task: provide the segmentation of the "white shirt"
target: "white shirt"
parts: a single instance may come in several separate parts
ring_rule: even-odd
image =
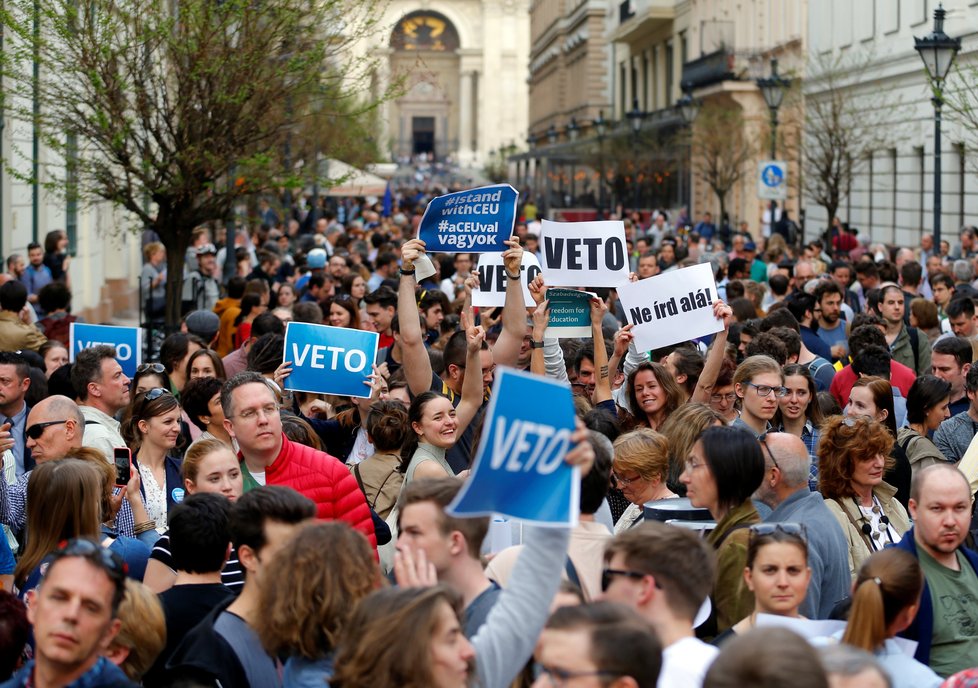
[[[719,652],[718,648],[703,642],[695,637],[688,637],[674,643],[663,650],[662,659],[662,666],[656,688],[698,688],[702,685],[705,674]]]

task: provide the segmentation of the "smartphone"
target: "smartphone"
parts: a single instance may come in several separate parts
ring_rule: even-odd
[[[114,448],[114,461],[116,473],[115,485],[120,487],[127,485],[131,478],[132,472],[132,463],[131,452],[129,448],[124,447],[122,448]]]

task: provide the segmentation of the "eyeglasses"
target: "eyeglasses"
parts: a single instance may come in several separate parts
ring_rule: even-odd
[[[767,443],[768,432],[763,432],[757,439],[760,445],[765,449],[767,453],[774,465],[774,467],[780,470],[780,466],[774,457]]]
[[[267,417],[277,415],[279,411],[279,406],[274,403],[269,403],[257,408],[252,408],[246,409],[237,414],[241,419],[250,421],[254,420],[258,417],[259,413],[263,413]]]
[[[54,421],[50,421],[37,423],[30,426],[25,430],[25,435],[29,438],[36,441],[42,436],[46,428],[55,425],[63,424],[67,423],[67,420],[58,420]]]
[[[633,478],[624,478],[620,476],[616,473],[612,471],[611,476],[612,483],[615,485],[627,486],[633,483],[642,479],[643,476],[637,475]]]
[[[574,671],[566,670],[555,667],[547,667],[538,663],[534,663],[534,677],[538,678],[542,675],[546,675],[549,680],[550,685],[556,688],[561,688],[568,682],[577,678],[593,677],[616,678],[622,675],[618,673],[604,670],[586,671]]]
[[[123,585],[128,571],[128,566],[120,555],[109,549],[103,547],[91,540],[80,538],[75,538],[61,542],[59,548],[51,555],[55,560],[65,557],[77,556],[84,558],[97,565],[108,573],[110,577],[118,584]]]
[[[756,389],[757,395],[761,397],[768,397],[773,391],[779,399],[787,395],[787,387],[781,386],[757,385],[751,382],[747,382],[747,385]]]
[[[710,398],[712,403],[719,403],[723,402],[732,403],[736,400],[737,396],[736,393],[731,392],[726,394],[713,394]]]
[[[173,395],[170,391],[164,388],[153,388],[143,393],[145,401],[150,402],[154,401],[160,398],[165,395]]]
[[[806,525],[800,523],[786,522],[781,522],[777,523],[761,523],[750,526],[749,531],[749,542],[759,537],[763,537],[772,535],[778,532],[797,537],[807,543],[808,542]]]
[[[602,570],[601,575],[601,589],[604,593],[609,588],[615,576],[620,576],[640,580],[649,574],[631,570],[624,570],[607,568]]]
[[[138,366],[136,370],[136,375],[141,375],[146,373],[165,374],[165,368],[163,364],[157,362],[155,363],[145,363]]]

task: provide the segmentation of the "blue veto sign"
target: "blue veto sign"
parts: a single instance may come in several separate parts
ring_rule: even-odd
[[[518,192],[509,184],[499,184],[435,197],[427,206],[419,228],[419,238],[424,240],[427,253],[488,253],[503,252],[507,248],[503,242],[511,237],[515,223]]]
[[[571,391],[566,385],[538,376],[506,368],[497,374],[481,440],[470,477],[447,510],[455,516],[480,516],[499,514],[542,525],[577,525],[579,514],[580,471],[563,460],[571,447],[571,437],[576,423]]]
[[[117,354],[116,358],[126,376],[132,378],[141,362],[142,348],[142,329],[135,327],[125,327],[89,324],[75,322],[70,324],[69,331],[69,360],[74,364],[77,354],[88,348],[99,345],[109,345],[115,347]]]
[[[284,381],[285,389],[314,393],[361,397],[370,397],[370,389],[366,384],[376,358],[379,339],[378,333],[346,328],[304,323],[288,322],[285,335],[284,360],[292,364],[292,372]]]

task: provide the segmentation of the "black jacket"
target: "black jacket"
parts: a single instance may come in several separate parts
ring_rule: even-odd
[[[236,598],[232,597],[225,603],[217,607],[196,626],[183,640],[166,663],[164,674],[167,684],[182,680],[192,680],[202,685],[228,688],[245,687],[249,685],[245,672],[232,647],[215,629],[216,620]]]

